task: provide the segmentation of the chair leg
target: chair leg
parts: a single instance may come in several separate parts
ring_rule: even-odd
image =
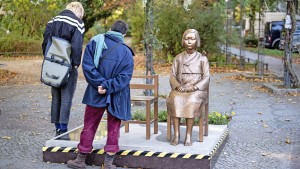
[[[125,133],[128,133],[129,131],[129,122],[124,122],[125,129]]]
[[[209,111],[208,107],[209,109],[209,105],[208,102],[205,106],[205,129],[204,136],[208,136],[208,129],[209,115]]]
[[[199,118],[199,142],[203,142],[203,111],[202,111]]]
[[[167,140],[169,140],[170,142],[171,138],[171,116],[169,115],[167,115]]]
[[[158,101],[154,103],[154,134],[157,134],[158,132]]]
[[[150,102],[146,102],[146,139],[149,140],[150,138],[150,130],[151,126],[150,125],[151,111],[150,106]]]

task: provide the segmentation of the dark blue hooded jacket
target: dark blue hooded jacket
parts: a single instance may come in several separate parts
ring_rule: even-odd
[[[130,92],[130,82],[133,72],[134,65],[133,58],[134,54],[131,48],[127,46],[117,38],[111,35],[105,34],[105,42],[108,48],[102,51],[102,57],[109,53],[99,64],[98,69],[94,64],[94,56],[96,45],[96,41],[90,41],[86,47],[83,58],[82,66],[84,75],[88,84],[83,99],[82,103],[86,104],[93,107],[107,107],[109,112],[114,116],[122,120],[127,120],[131,119]],[[98,94],[98,86],[102,86],[106,90],[106,94]],[[113,47],[119,43],[121,43],[115,48]],[[108,51],[113,48],[115,50]]]

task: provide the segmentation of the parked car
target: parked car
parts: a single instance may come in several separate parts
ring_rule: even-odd
[[[273,21],[271,22],[267,22],[265,26],[265,36],[263,44],[266,48],[277,49],[283,49],[284,47],[284,37],[282,37],[282,32],[284,28],[284,21]],[[297,21],[297,26],[296,31],[294,34],[294,39],[293,43],[297,43],[300,42],[299,36],[300,32],[300,21]]]
[[[298,30],[294,32],[293,35],[292,50],[292,52],[299,52],[297,46],[300,45],[300,30]],[[279,47],[279,49],[284,50],[285,46],[285,37],[283,33],[281,36]]]
[[[274,21],[270,22],[267,22],[265,26],[265,30],[264,34],[265,36],[263,44],[266,48],[276,49],[280,49],[279,48],[281,33],[284,27],[284,21]]]

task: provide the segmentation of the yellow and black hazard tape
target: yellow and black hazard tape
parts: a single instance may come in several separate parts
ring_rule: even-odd
[[[209,155],[211,156],[215,155],[214,154],[217,150],[222,144],[225,139],[227,136],[229,132],[228,128],[223,134],[216,145],[210,153]]]
[[[195,159],[199,160],[204,159],[210,159],[210,155],[190,154],[175,153],[159,152],[146,151],[132,150],[121,150],[116,154],[120,155],[127,156],[140,156],[151,157],[155,157],[164,158],[162,157],[169,158],[174,158],[191,159]],[[78,151],[77,148],[63,147],[43,147],[43,152],[51,152],[55,153],[56,152],[62,152],[67,153],[72,152],[76,152]],[[104,154],[104,149],[95,149],[90,153],[100,154]]]

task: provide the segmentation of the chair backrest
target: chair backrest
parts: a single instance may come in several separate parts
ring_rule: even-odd
[[[130,88],[133,89],[138,89],[153,90],[153,93],[157,98],[158,94],[158,89],[159,85],[158,78],[159,80],[158,75],[136,75],[131,77],[133,78],[131,79],[143,79],[147,80],[148,79],[152,79],[152,84],[136,83],[131,82],[130,84]]]

